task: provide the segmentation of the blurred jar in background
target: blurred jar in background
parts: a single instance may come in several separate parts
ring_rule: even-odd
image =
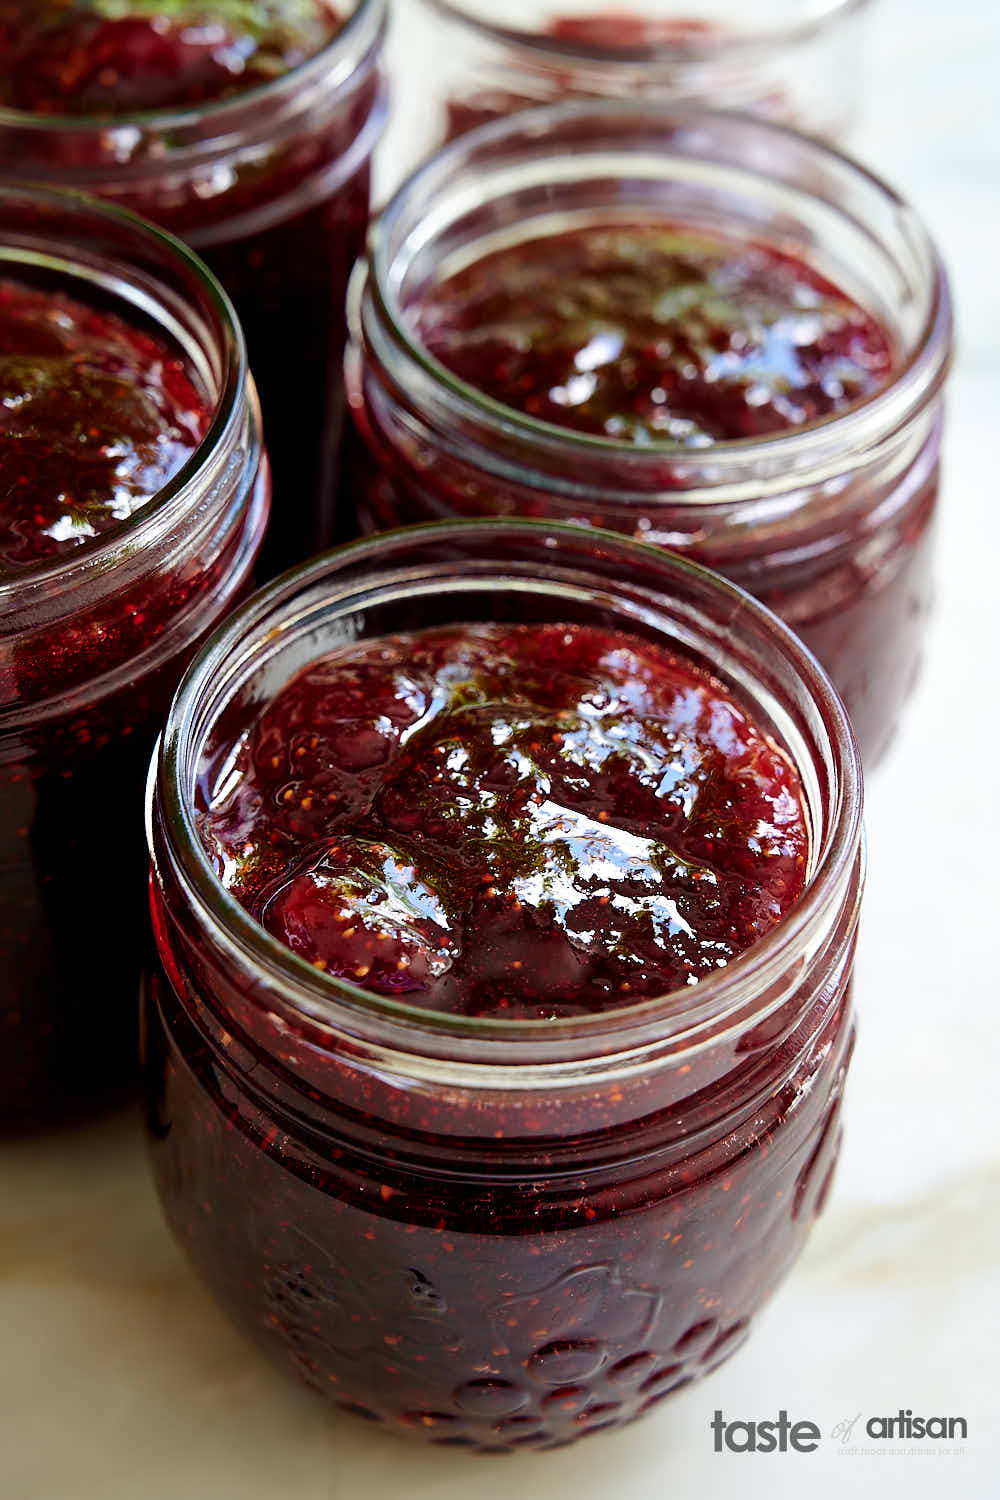
[[[858,102],[862,40],[869,0],[763,0],[751,7],[742,0],[508,0],[500,7],[488,0],[401,0],[394,17],[395,38],[390,52],[395,113],[382,163],[385,189],[394,188],[404,173],[449,138],[518,109],[574,97],[659,101],[747,111],[817,134],[837,138],[851,122]]]
[[[267,522],[271,484],[242,333],[216,281],[182,245],[131,215],[75,194],[5,185],[0,190],[0,743],[0,1128],[38,1126],[98,1111],[118,1101],[135,1081],[137,996],[148,947],[142,793],[154,740],[186,663],[202,639],[248,591]]]

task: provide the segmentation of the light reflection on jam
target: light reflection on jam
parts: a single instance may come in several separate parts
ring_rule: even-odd
[[[452,373],[491,398],[536,419],[580,432],[642,445],[655,440],[690,447],[775,433],[842,411],[874,392],[891,373],[893,355],[887,334],[861,307],[802,261],[759,244],[730,242],[668,225],[637,224],[620,226],[597,225],[524,242],[487,255],[442,282],[422,288],[407,314],[418,340]]]
[[[201,834],[222,881],[274,936],[316,967],[373,991],[443,1011],[514,1018],[565,1016],[612,1008],[692,983],[724,965],[764,934],[802,893],[809,845],[801,790],[791,765],[720,685],[690,663],[628,637],[576,626],[476,626],[368,642],[317,661],[292,681],[233,744],[214,747]]]
[[[59,556],[100,535],[144,506],[190,458],[208,428],[209,411],[177,351],[114,315],[84,305],[60,292],[38,290],[12,281],[0,281],[0,578],[35,562]]]

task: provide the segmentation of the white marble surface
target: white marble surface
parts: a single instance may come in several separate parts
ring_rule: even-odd
[[[996,1358],[1000,1332],[1000,1057],[996,934],[1000,902],[998,647],[1000,306],[1000,6],[988,0],[882,0],[872,27],[869,104],[854,146],[916,201],[934,227],[956,274],[962,345],[953,384],[940,566],[940,604],[926,670],[902,734],[869,786],[871,873],[857,983],[861,1031],[849,1100],[847,1148],[833,1199],[808,1251],[746,1348],[727,1366],[630,1429],[569,1450],[493,1460],[412,1447],[329,1415],[248,1350],[200,1289],[163,1228],[147,1177],[138,1123],[130,1116],[63,1137],[0,1147],[0,1500],[438,1500],[499,1500],[515,1488],[523,1500],[651,1500],[801,1494],[979,1499],[1000,1494]],[[898,1410],[966,1416],[970,1433],[962,1456],[864,1456],[826,1440],[815,1455],[714,1456],[708,1424],[716,1406],[732,1417],[769,1417],[782,1406],[828,1430],[843,1418]]]

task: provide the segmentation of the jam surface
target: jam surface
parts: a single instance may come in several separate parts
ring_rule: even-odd
[[[338,16],[323,0],[72,0],[0,0],[0,106],[38,113],[64,115],[118,114],[207,103],[262,84],[294,68],[326,46],[339,28]]]
[[[181,357],[166,344],[114,315],[83,304],[61,293],[0,280],[0,579],[36,562],[67,553],[128,518],[149,501],[192,455],[208,428],[210,414]]]
[[[731,242],[664,225],[589,226],[494,251],[417,295],[407,312],[416,337],[448,370],[484,394],[537,420],[596,436],[640,444],[657,441],[692,447],[780,432],[842,411],[877,390],[891,373],[894,355],[886,332],[861,307],[803,262],[761,245]]]
[[[224,884],[277,939],[320,969],[382,995],[449,1012],[514,1019],[572,1016],[621,1006],[696,982],[727,963],[771,928],[803,891],[809,836],[799,782],[790,763],[716,681],[688,662],[627,636],[578,626],[476,626],[377,640],[319,659],[287,685],[240,738],[209,754],[202,839]]]

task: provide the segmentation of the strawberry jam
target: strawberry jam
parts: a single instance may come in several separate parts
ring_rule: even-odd
[[[869,0],[827,0],[813,6],[800,0],[766,0],[749,7],[744,0],[702,0],[687,7],[658,0],[607,0],[590,8],[572,0],[509,0],[501,6],[486,0],[411,0],[401,21],[407,32],[397,54],[393,86],[400,122],[391,157],[399,166],[412,167],[446,142],[522,110],[578,100],[643,101],[663,111],[694,105],[755,115],[842,143],[853,122],[863,77],[864,29]],[[426,65],[409,66],[417,48]]]
[[[357,488],[365,530],[460,516],[531,516],[608,529],[690,555],[766,602],[811,646],[843,695],[865,756],[874,762],[890,738],[916,674],[929,610],[945,379],[951,355],[952,319],[947,279],[933,245],[912,212],[888,188],[818,142],[754,119],[696,110],[575,102],[511,118],[452,143],[399,190],[373,229],[367,263],[354,288],[346,370],[352,412],[369,453]]]
[[[362,245],[368,217],[370,156],[385,110],[377,69],[385,0],[335,6],[324,0],[82,0],[0,0],[0,172],[9,177],[72,186],[110,199],[173,231],[202,254],[233,300],[243,325],[261,398],[271,458],[282,497],[268,540],[265,568],[285,566],[330,540],[341,417],[345,293],[348,274]]]
[[[0,104],[5,108],[55,115],[93,115],[180,108],[218,99],[269,82],[302,63],[329,42],[340,24],[325,0],[145,0],[78,0],[0,0]]]
[[[796,1256],[828,1192],[840,1138],[840,1103],[852,1036],[849,990],[861,877],[858,765],[842,710],[813,661],[774,618],[714,576],[665,553],[579,528],[493,521],[417,528],[339,551],[273,585],[225,624],[188,673],[169,714],[149,803],[154,927],[161,964],[146,994],[145,1082],[154,1169],[169,1223],[201,1276],[240,1328],[341,1411],[441,1444],[500,1450],[563,1443],[636,1417],[732,1354]]]
[[[149,940],[144,905],[141,795],[156,728],[193,644],[245,589],[266,520],[269,491],[256,414],[234,325],[200,264],[146,226],[75,196],[0,190],[0,225],[9,252],[0,285],[0,1123],[24,1125],[103,1107],[134,1082],[136,992]],[[71,260],[76,243],[88,247],[84,269]],[[19,266],[14,246],[30,247]]]
[[[528,1019],[584,1014],[689,985],[724,966],[771,927],[802,892],[808,840],[795,772],[720,687],[688,665],[622,637],[558,626],[451,630],[364,645],[313,664],[268,706],[234,755],[226,748],[224,792],[212,801],[201,832],[222,881],[273,935],[321,970],[374,991],[449,1012]]]
[[[642,444],[659,439],[691,447],[778,432],[835,414],[877,390],[893,369],[888,335],[868,314],[804,263],[761,246],[721,241],[664,226],[594,227],[524,243],[486,256],[428,291],[412,308],[413,331],[430,354],[477,390],[536,419],[578,431]]]
[[[60,556],[111,529],[143,507],[191,457],[209,426],[210,413],[180,356],[163,343],[113,315],[81,304],[63,294],[0,280],[0,578],[38,561]]]

